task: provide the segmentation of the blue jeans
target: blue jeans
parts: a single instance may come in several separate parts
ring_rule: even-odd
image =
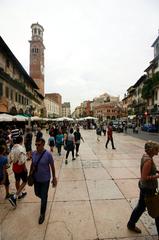
[[[139,199],[137,205],[134,209],[131,215],[130,220],[129,219],[128,225],[132,227],[135,227],[135,225],[141,216],[144,212],[146,208],[145,200],[145,196],[154,194],[155,192],[155,190],[144,189],[140,189],[140,194]],[[157,227],[158,237],[159,235],[159,217],[157,217],[156,219],[155,217],[156,229]]]
[[[40,214],[45,215],[45,213],[47,205],[48,192],[49,188],[50,181],[46,181],[48,182],[35,182],[34,185],[34,189],[35,195],[41,199],[41,205]]]

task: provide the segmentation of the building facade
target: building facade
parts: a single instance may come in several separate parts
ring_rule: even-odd
[[[45,96],[46,97],[53,100],[55,102],[59,105],[62,105],[62,96],[58,93],[46,93]]]
[[[142,97],[142,92],[144,84],[147,79],[147,75],[143,74],[139,79],[134,85],[128,88],[127,93],[122,100],[123,108],[123,109],[125,113],[125,117],[129,118],[128,119],[128,120],[132,120],[135,119],[135,120],[139,125],[145,122],[145,113],[147,108],[146,106],[146,102]]]
[[[71,115],[71,109],[70,102],[64,102],[62,105],[62,116],[65,117],[70,117]]]
[[[98,118],[99,120],[104,121],[111,120],[120,119],[122,115],[122,109],[120,105],[119,104],[111,103],[113,102],[108,102],[106,103],[94,106],[94,116]]]
[[[34,115],[40,115],[42,111],[43,110],[41,106],[43,101],[43,97],[38,91],[38,87],[36,83],[34,81],[27,73],[23,67],[11,51],[7,45],[1,37],[0,38],[0,112],[10,113],[14,115],[15,115],[19,113],[24,113]]]
[[[140,78],[135,84],[128,89],[122,101],[123,102],[123,106],[127,115],[128,119],[131,119],[140,125],[140,124],[149,123],[155,124],[159,131],[159,35],[154,42],[151,47],[153,47],[154,57],[149,66],[144,70],[145,74],[142,76]]]
[[[62,96],[58,93],[46,93],[45,96],[45,98],[49,99],[50,101],[56,103],[59,107],[58,106],[59,110],[58,117],[61,116],[62,116]]]
[[[123,117],[123,112],[122,105],[119,101],[119,97],[110,96],[109,94],[105,93],[95,98],[94,97],[93,101],[88,100],[81,103],[80,106],[76,107],[75,110],[74,115],[77,117],[83,117],[90,116],[97,117],[100,121],[104,121],[116,119],[121,119],[119,118]]]
[[[93,100],[92,109],[94,117],[97,117],[100,121],[104,121],[111,120],[120,119],[122,116],[122,107],[119,101],[119,97],[112,96],[107,93],[105,93],[99,96],[94,98]]]
[[[72,117],[76,118],[80,118],[81,116],[81,106],[77,106],[72,114]]]
[[[59,117],[61,116],[60,111],[61,113],[60,108],[59,104],[58,104],[54,101],[47,97],[45,97],[44,102],[46,110],[46,117],[50,118],[54,118]]]
[[[147,109],[146,122],[149,122],[157,125],[159,129],[159,34],[158,36],[154,42],[151,47],[153,47],[154,57],[149,66],[145,70],[145,71],[147,74],[147,80],[145,84],[145,89],[147,92],[146,101],[147,99]]]

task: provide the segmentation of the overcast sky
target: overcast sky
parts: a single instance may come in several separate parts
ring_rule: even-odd
[[[1,36],[28,73],[29,65],[29,44],[28,40],[31,40],[31,24],[37,22],[44,27],[45,63],[45,92],[59,92],[62,96],[62,101],[70,101],[72,110],[84,100],[91,100],[95,97],[106,92],[111,95],[118,96],[122,99],[128,88],[136,82],[144,72],[153,58],[153,48],[150,47],[158,35],[159,23],[159,0],[0,0],[0,28]]]

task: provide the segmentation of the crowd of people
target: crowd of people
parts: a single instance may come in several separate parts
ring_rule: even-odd
[[[45,219],[45,214],[47,206],[48,192],[51,181],[53,187],[56,187],[57,181],[53,156],[54,148],[57,147],[57,153],[60,157],[62,145],[66,151],[65,160],[65,164],[68,164],[68,158],[70,151],[72,154],[72,162],[79,156],[79,149],[81,141],[85,142],[80,132],[80,129],[78,125],[75,126],[65,125],[51,125],[46,127],[46,131],[48,132],[49,136],[47,141],[50,148],[50,151],[45,148],[45,141],[41,128],[37,126],[32,129],[27,126],[24,133],[14,125],[12,128],[0,129],[0,184],[5,186],[5,198],[9,200],[9,201],[15,209],[17,205],[17,199],[23,199],[27,194],[25,188],[28,179],[28,175],[34,167],[35,172],[34,177],[34,191],[36,196],[40,198],[41,202],[39,219],[38,221],[41,225]],[[147,142],[145,145],[145,152],[142,157],[140,166],[141,174],[139,182],[140,195],[138,203],[132,213],[128,222],[127,227],[129,230],[137,233],[141,233],[141,230],[135,225],[146,208],[145,196],[151,196],[155,194],[158,187],[157,179],[159,178],[159,173],[153,160],[153,156],[158,155],[159,149],[159,144],[152,142]],[[109,141],[111,141],[112,149],[116,149],[114,145],[113,136],[112,123],[110,122],[106,128],[103,128],[103,134],[107,136],[105,147],[108,148]],[[10,182],[9,180],[8,169],[12,164],[12,168],[15,179],[16,192],[11,194],[9,190]],[[99,126],[96,127],[97,141],[99,142],[98,136],[101,135],[101,130]],[[159,215],[155,220],[157,231],[159,236]],[[36,151],[32,150],[33,142],[32,144],[33,136],[33,132],[36,138],[35,141]],[[30,167],[28,170],[26,165],[27,161],[30,161]]]
[[[74,130],[72,126],[68,125],[51,125],[46,128],[46,130],[49,134],[47,142],[50,148],[50,151],[46,150],[45,145],[45,141],[41,128],[34,124],[33,129],[27,125],[24,133],[14,124],[11,130],[10,127],[6,127],[6,129],[0,129],[0,184],[4,185],[6,194],[4,199],[8,199],[12,206],[16,209],[17,203],[17,199],[23,199],[27,194],[25,187],[27,183],[29,173],[31,172],[33,168],[36,169],[34,176],[34,189],[35,195],[41,199],[41,204],[39,220],[39,224],[42,224],[45,219],[45,215],[47,204],[48,192],[51,180],[52,186],[55,187],[57,183],[53,155],[54,148],[56,147],[58,155],[61,156],[62,145],[66,151],[66,157],[65,164],[69,163],[68,162],[68,157],[71,150],[72,154],[72,160],[79,156],[79,148],[81,139],[84,141],[80,133],[79,127],[77,125]],[[15,182],[16,192],[11,194],[9,190],[10,186],[9,176],[7,168],[9,168],[12,164],[12,170],[15,178]],[[35,142],[36,150],[34,151],[32,150],[33,144],[33,132],[35,136]],[[30,161],[30,165],[29,169],[27,169],[27,161]],[[76,151],[74,154],[74,150]]]

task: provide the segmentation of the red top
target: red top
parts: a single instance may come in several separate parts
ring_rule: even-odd
[[[107,132],[108,138],[112,138],[112,126],[109,125],[108,128]]]
[[[18,173],[19,173],[23,172],[25,168],[25,164],[20,165],[16,162],[17,163],[13,163],[13,172]]]

